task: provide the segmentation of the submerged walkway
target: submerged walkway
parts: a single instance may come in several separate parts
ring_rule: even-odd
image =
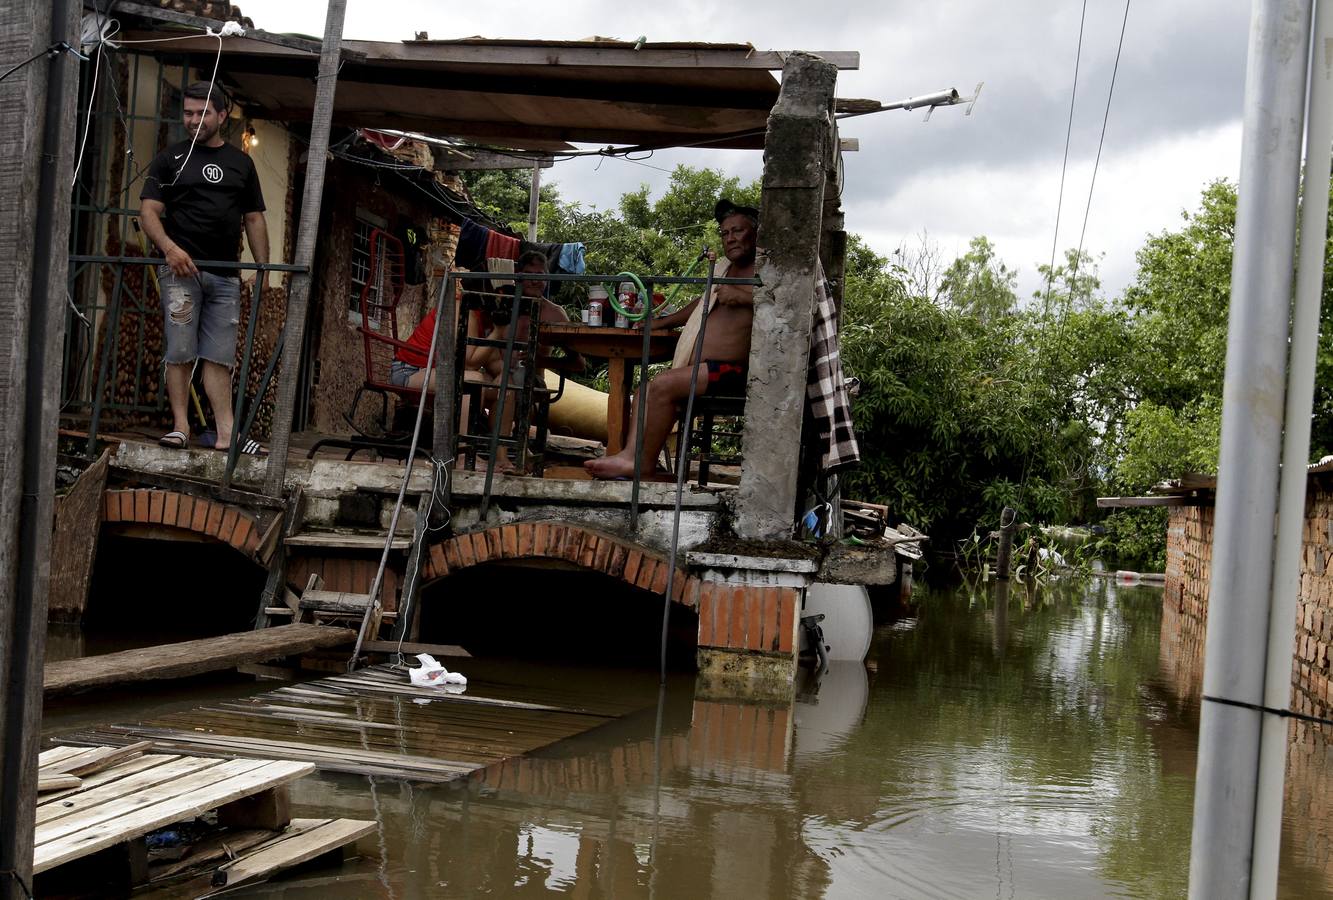
[[[60,737],[61,742],[119,746],[147,739],[166,752],[235,758],[280,759],[312,763],[321,770],[439,782],[461,778],[509,759],[598,727],[641,707],[637,704],[605,695],[595,698],[556,686],[538,687],[472,682],[465,693],[452,693],[444,688],[411,686],[406,670],[384,665],[281,688],[247,698],[224,701],[140,723],[106,726]]]
[[[123,651],[50,663],[44,670],[44,690],[46,698],[93,689],[157,680],[183,678],[205,673],[230,669],[243,664],[264,662],[313,650],[351,644],[357,634],[350,629],[310,624],[296,623],[221,636]]]

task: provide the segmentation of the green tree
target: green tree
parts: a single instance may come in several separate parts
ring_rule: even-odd
[[[970,240],[968,251],[949,266],[941,279],[941,294],[944,300],[956,308],[983,321],[989,321],[1012,312],[1017,302],[1016,285],[1018,272],[1009,268],[997,257],[994,245],[983,235]]]

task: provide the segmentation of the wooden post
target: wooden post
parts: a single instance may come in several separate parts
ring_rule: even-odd
[[[81,624],[83,622],[98,543],[101,520],[101,510],[111,451],[106,449],[98,460],[80,475],[73,486],[56,504],[52,558],[62,561],[52,575],[49,596],[49,620]]]
[[[1016,511],[1010,507],[1006,507],[1002,510],[996,561],[996,578],[1002,582],[1008,582],[1010,575],[1013,535],[1016,528]]]
[[[790,539],[796,514],[800,442],[789,437],[802,434],[815,277],[819,254],[826,169],[832,136],[831,117],[837,66],[800,51],[789,56],[784,68],[781,92],[768,121],[761,213],[758,240],[757,272],[762,284],[754,293],[755,309],[743,443],[744,463],[738,497],[737,531],[741,538],[761,540]]]
[[[0,899],[23,898],[32,881],[33,843],[56,456],[56,438],[67,269],[70,189],[74,161],[77,60],[66,52],[48,58],[41,51],[57,41],[77,42],[80,5],[63,0],[0,0],[0,70],[8,73],[0,91],[0,237],[0,414],[6,424],[0,443],[0,873]]]
[[[347,0],[328,0],[326,22],[318,73],[305,180],[294,261],[306,270],[293,276],[285,318],[285,337],[265,481],[265,493],[275,497],[281,496],[296,402],[297,376],[304,347],[304,338],[313,274],[315,247],[319,223],[338,68],[341,60],[341,41]]]

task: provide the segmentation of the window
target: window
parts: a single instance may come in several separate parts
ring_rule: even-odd
[[[379,271],[371,273],[371,233],[376,229],[384,229],[388,223],[357,209],[350,256],[349,320],[356,325],[360,324],[361,295],[369,279],[372,283],[367,302],[374,304],[379,302],[384,280],[384,266],[378,266]]]

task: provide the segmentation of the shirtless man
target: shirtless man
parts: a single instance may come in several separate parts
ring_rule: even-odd
[[[696,394],[744,395],[753,317],[753,287],[740,285],[722,285],[715,288],[709,310],[696,387]],[[652,471],[655,461],[676,421],[679,407],[689,396],[696,327],[686,326],[672,368],[652,379],[647,388],[643,449],[644,471]],[[724,198],[714,207],[728,267],[714,274],[731,278],[750,278],[754,276],[758,211],[752,207],[737,206]],[[632,441],[616,455],[585,461],[585,468],[593,477],[607,479],[633,477],[636,446]],[[653,328],[670,328],[689,323],[700,303],[698,298],[680,310],[653,322]]]

